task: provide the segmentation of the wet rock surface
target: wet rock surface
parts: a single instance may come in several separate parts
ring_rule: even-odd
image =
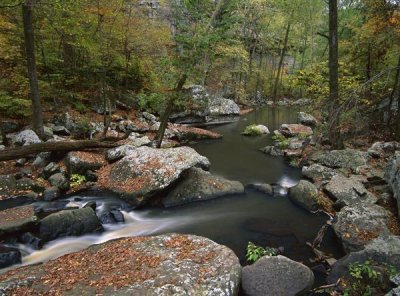
[[[166,234],[152,237],[140,237],[124,238],[93,246],[83,251],[66,255],[37,266],[28,266],[0,275],[0,290],[6,295],[19,295],[23,292],[33,296],[40,293],[59,295],[93,295],[97,294],[108,295],[199,295],[222,296],[237,295],[239,287],[241,267],[235,254],[228,248],[205,238],[191,235]]]
[[[239,194],[244,193],[244,187],[240,182],[228,180],[222,177],[216,176],[199,168],[191,168],[182,175],[183,180],[162,200],[163,205],[167,207],[175,206],[197,201],[207,200],[230,194]]]
[[[314,282],[314,276],[311,270],[303,264],[293,261],[283,256],[277,255],[279,256],[264,256],[252,265],[244,267],[242,270],[242,287],[247,296],[256,296],[297,295],[308,291],[312,286]]]
[[[289,189],[288,194],[289,198],[296,204],[301,207],[309,211],[313,211],[317,210],[319,206],[318,199],[318,190],[315,185],[310,182],[305,180],[301,180],[297,185]]]

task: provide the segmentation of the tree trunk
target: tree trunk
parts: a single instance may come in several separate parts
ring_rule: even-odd
[[[388,109],[388,119],[387,123],[390,127],[392,116],[393,116],[392,107],[396,91],[399,84],[400,76],[400,56],[399,56],[395,78],[395,79],[392,92],[391,91],[390,97]],[[397,110],[397,117],[400,118],[399,111],[400,110]],[[400,103],[400,91],[399,94],[399,99],[398,103]],[[398,105],[398,108],[399,108],[400,105]]]
[[[159,129],[158,130],[156,138],[156,147],[160,149],[163,140],[166,128],[167,128],[169,117],[173,109],[174,104],[176,99],[179,98],[182,89],[185,83],[187,78],[187,74],[183,74],[177,84],[174,90],[174,92],[167,103],[167,106],[162,116]]]
[[[339,103],[339,91],[338,68],[339,67],[338,60],[338,13],[337,0],[329,0],[329,105],[329,139],[333,147],[337,148],[341,146],[339,137],[340,133],[338,129],[339,127],[339,115],[338,111]]]
[[[28,77],[30,86],[30,97],[32,102],[33,114],[33,128],[40,138],[43,138],[44,134],[43,121],[43,117],[40,100],[38,84],[36,66],[35,50],[34,39],[33,22],[32,17],[32,8],[34,4],[34,0],[28,0],[22,4],[23,23],[27,64]]]
[[[279,63],[278,68],[278,72],[276,76],[273,92],[273,99],[274,103],[276,102],[278,91],[280,78],[282,70],[284,59],[286,52],[288,40],[291,24],[290,20],[287,25],[286,32],[283,47],[281,51],[281,54]]]

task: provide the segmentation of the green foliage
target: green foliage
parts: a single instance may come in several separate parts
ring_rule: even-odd
[[[277,144],[277,146],[281,149],[287,149],[289,145],[289,140],[283,135],[279,133],[277,134],[275,134],[272,138]]]
[[[161,114],[165,107],[166,100],[164,95],[159,93],[154,93],[146,94],[142,93],[137,96],[137,103],[140,109],[140,110],[145,111],[152,113]]]
[[[251,242],[248,242],[246,254],[246,259],[249,263],[253,263],[255,262],[263,256],[276,256],[277,254],[275,250],[275,249],[267,247],[265,248],[258,246]]]
[[[377,271],[374,261],[370,259],[362,263],[358,262],[350,263],[348,267],[349,273],[351,278],[343,283],[344,288],[343,295],[352,296],[367,296],[372,295],[373,291],[380,290],[384,289],[383,288],[382,276],[381,272]],[[384,264],[382,270],[389,276],[397,274],[397,269],[390,265]]]
[[[81,185],[87,181],[85,176],[78,174],[72,174],[70,178],[70,186],[72,187],[76,187]]]
[[[0,114],[7,116],[18,118],[25,117],[29,116],[31,113],[31,103],[29,100],[17,98],[8,95],[4,92],[0,92]]]
[[[252,125],[247,126],[243,132],[240,134],[247,136],[254,136],[261,135],[263,134],[261,130],[254,124],[250,124]]]

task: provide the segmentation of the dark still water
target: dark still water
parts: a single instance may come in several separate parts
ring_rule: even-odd
[[[124,212],[126,223],[118,225],[106,225],[107,231],[100,235],[91,235],[59,239],[48,244],[40,251],[25,250],[27,255],[24,259],[24,265],[43,261],[99,243],[120,237],[158,234],[171,232],[196,234],[207,237],[234,250],[244,265],[246,247],[249,241],[261,246],[284,247],[284,255],[309,265],[309,258],[314,257],[311,251],[306,245],[307,240],[311,242],[328,217],[322,215],[313,215],[292,204],[284,193],[273,196],[266,195],[247,189],[245,194],[225,197],[209,201],[195,203],[168,209],[160,208],[144,209]],[[257,150],[272,142],[271,136],[245,137],[240,135],[246,126],[254,123],[267,125],[271,132],[283,123],[292,123],[296,121],[296,111],[288,109],[268,109],[264,108],[242,117],[238,122],[214,128],[213,130],[224,135],[222,140],[203,142],[193,145],[198,152],[210,159],[212,173],[240,181],[245,185],[252,182],[276,183],[284,187],[294,186],[301,177],[300,170],[291,168],[280,158],[269,157]],[[97,200],[98,211],[102,211],[106,208],[126,208],[123,202],[110,197],[88,196],[79,196],[81,205],[90,200]],[[322,250],[336,254],[338,250],[331,234],[327,234]],[[67,200],[72,204],[77,204],[72,197]]]

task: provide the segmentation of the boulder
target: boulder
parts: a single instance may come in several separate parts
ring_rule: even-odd
[[[51,162],[43,168],[42,175],[44,179],[48,179],[50,176],[61,172],[59,165],[53,162]]]
[[[21,254],[19,250],[15,248],[12,248],[4,246],[0,244],[0,269],[8,267],[12,265],[13,265],[21,263]]]
[[[172,124],[168,126],[170,126],[170,130],[172,134],[171,138],[176,140],[179,141],[195,141],[209,139],[219,139],[223,137],[220,134],[207,130],[199,128],[183,126],[183,125]]]
[[[155,124],[153,123],[157,122],[157,117],[154,115],[150,113],[146,112],[142,112],[141,115],[146,121],[150,122],[150,124]]]
[[[283,256],[280,255],[276,256],[265,256],[261,258],[255,263],[249,266],[243,267],[242,272],[242,287],[247,296],[270,296],[282,295],[293,296],[304,293],[312,288],[314,281],[314,277],[313,273],[309,268],[302,264],[291,260]]]
[[[100,169],[105,163],[104,156],[99,154],[87,152],[78,151],[80,152],[69,152],[64,160],[68,170],[68,174],[80,174],[82,175],[86,173],[86,171],[90,170],[94,171]]]
[[[313,127],[317,124],[317,119],[316,121],[315,117],[310,114],[303,112],[299,112],[298,115],[298,123],[308,126]]]
[[[91,295],[100,294],[105,296],[110,295],[194,295],[227,296],[237,295],[239,290],[241,266],[238,259],[233,251],[206,238],[190,235],[167,234],[158,236],[124,238],[93,246],[79,252],[69,254],[42,264],[22,268],[0,275],[0,289],[14,295],[19,295],[29,287],[30,295],[36,295],[41,293],[57,295],[64,295],[67,290],[68,295]]]
[[[51,176],[50,176],[48,180],[51,185],[58,188],[62,191],[65,191],[69,189],[70,188],[70,184],[68,179],[67,179],[63,173],[57,173]]]
[[[388,153],[393,153],[398,149],[400,149],[400,143],[398,142],[393,141],[391,142],[375,142],[368,150],[368,154],[372,157],[378,158],[381,157],[385,156]]]
[[[228,180],[222,177],[216,176],[199,168],[192,168],[183,173],[182,180],[166,197],[162,199],[162,204],[166,207],[170,207],[184,204],[196,201],[200,201],[207,200],[230,194],[239,194],[244,193],[244,187],[240,182]]]
[[[334,176],[339,173],[335,170],[318,164],[313,164],[309,166],[304,166],[302,169],[302,175],[307,178],[312,180],[313,182],[328,181]]]
[[[391,213],[385,209],[377,205],[371,204],[365,204],[359,203],[353,205],[344,207],[337,215],[336,219],[333,224],[333,228],[336,234],[341,240],[344,249],[347,253],[361,250],[368,242],[380,235],[390,234],[387,224],[391,217]]]
[[[350,263],[354,263],[356,262],[361,263],[372,259],[376,263],[382,265],[388,264],[396,267],[400,267],[400,237],[391,235],[385,236],[383,235],[373,240],[366,245],[364,249],[356,252],[352,252],[346,256],[338,260],[332,267],[332,269],[328,277],[328,283],[335,283],[340,277],[349,278],[349,272],[348,267]]]
[[[36,182],[33,180],[27,177],[22,177],[16,181],[16,188],[20,190],[32,190],[38,192],[42,192],[45,188],[43,185],[38,182]]]
[[[22,234],[20,238],[20,240],[23,244],[28,245],[32,248],[37,250],[41,248],[42,246],[42,240],[35,236],[31,233],[29,232],[25,232],[27,233]]]
[[[7,209],[0,212],[0,236],[4,234],[14,233],[28,229],[34,225],[35,225],[38,220],[33,206],[24,206]]]
[[[242,135],[251,136],[261,135],[270,133],[269,128],[264,125],[254,125],[254,124],[246,127],[246,128],[242,134]]]
[[[103,230],[100,222],[92,208],[87,207],[83,208],[74,210],[65,210],[52,214],[51,214],[40,221],[40,226],[39,235],[42,240],[46,241],[50,241],[58,238],[70,236],[79,236],[84,234],[98,232]]]
[[[11,191],[15,190],[17,185],[16,180],[14,176],[10,174],[6,175],[0,175],[0,196],[2,195],[9,196]]]
[[[103,168],[99,171],[99,184],[117,194],[134,205],[143,205],[154,195],[167,187],[179,178],[181,173],[195,166],[208,168],[210,164],[207,158],[200,155],[193,149],[189,147],[183,147],[163,149],[156,149],[144,146],[136,149],[120,160],[110,165]]]
[[[208,108],[207,113],[211,114],[211,116],[239,116],[240,114],[240,108],[233,100],[227,99],[220,97],[215,97],[211,99],[210,99],[208,103]]]
[[[368,155],[367,153],[362,151],[351,149],[346,149],[342,150],[334,150],[330,151],[318,152],[312,155],[310,159],[319,164],[332,168],[345,168],[355,170],[359,167],[367,165]]]
[[[396,151],[393,157],[389,159],[385,172],[385,176],[384,174],[385,179],[391,187],[393,191],[393,195],[394,197],[397,201],[398,214],[400,215],[400,151]]]
[[[41,143],[41,141],[37,134],[32,130],[25,130],[15,134],[12,138],[12,143],[17,146],[24,146],[33,144],[37,143]]]
[[[102,224],[109,224],[120,223],[124,223],[125,221],[123,214],[118,210],[110,210],[112,211],[103,212],[105,213],[101,214],[99,218]]]
[[[61,196],[61,192],[59,188],[54,186],[52,187],[46,188],[43,193],[43,199],[46,201],[52,201],[57,199]]]
[[[296,186],[289,188],[288,195],[291,200],[296,204],[301,207],[309,211],[315,211],[319,208],[318,197],[318,190],[315,185],[305,180],[301,180]]]
[[[287,137],[301,136],[303,137],[312,135],[313,133],[312,129],[308,126],[307,126],[300,124],[282,124],[279,130],[280,133]]]
[[[366,204],[367,203],[375,203],[379,200],[375,195],[368,191],[361,182],[354,177],[348,178],[341,174],[334,175],[325,188],[325,190],[332,199],[339,205],[344,206],[360,203]]]
[[[126,156],[128,155],[136,149],[136,147],[132,145],[123,145],[121,146],[120,146],[107,150],[106,155],[106,160],[110,162],[114,162],[121,159]]]

